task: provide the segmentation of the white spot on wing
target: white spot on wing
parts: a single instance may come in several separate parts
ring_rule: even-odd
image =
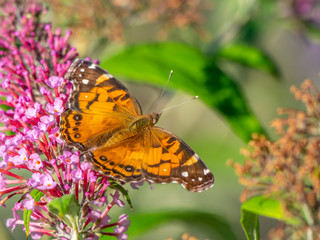
[[[83,79],[82,82],[84,84],[88,84],[89,82],[89,80],[87,79]]]
[[[167,169],[163,169],[163,171],[167,171]]]
[[[206,175],[211,171],[207,168],[203,170],[204,175]]]
[[[106,74],[108,78],[114,78],[112,77],[114,76],[109,73],[104,73]]]
[[[96,64],[92,64],[87,68],[92,69],[96,69]]]
[[[202,181],[202,177],[198,177],[198,180],[201,181]]]
[[[199,155],[195,153],[193,156],[198,160],[200,159]]]
[[[83,67],[81,70],[80,68],[80,72],[85,72],[85,69]]]
[[[77,75],[81,78],[82,76],[82,74]]]
[[[180,174],[184,177],[188,177],[188,172],[185,171]]]

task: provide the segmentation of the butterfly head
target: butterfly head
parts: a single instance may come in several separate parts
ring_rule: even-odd
[[[152,126],[156,124],[158,121],[162,113],[162,112],[157,113],[155,112],[154,112],[150,114],[150,116],[152,120]]]

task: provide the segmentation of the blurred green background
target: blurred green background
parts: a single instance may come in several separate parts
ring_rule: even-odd
[[[246,145],[250,135],[255,130],[265,132],[272,138],[277,137],[268,124],[277,117],[276,108],[301,108],[300,103],[295,101],[289,90],[290,85],[299,85],[305,78],[310,78],[318,85],[318,78],[320,58],[320,49],[318,45],[318,24],[309,13],[316,8],[308,8],[312,1],[201,0],[133,1],[126,0],[100,1],[71,1],[55,0],[44,3],[50,8],[44,20],[52,22],[54,28],[61,28],[63,32],[72,29],[71,43],[78,49],[80,57],[98,58],[103,66],[127,86],[140,103],[145,113],[155,101],[160,93],[171,69],[173,70],[173,75],[158,110],[175,105],[198,94],[200,99],[163,113],[158,125],[174,133],[190,145],[206,163],[215,176],[215,187],[198,194],[187,192],[178,184],[153,185],[153,190],[146,184],[139,190],[128,191],[134,206],[134,213],[126,205],[125,210],[133,223],[129,229],[129,239],[179,239],[182,234],[187,232],[199,239],[246,239],[239,222],[241,204],[239,199],[242,189],[232,169],[225,164],[228,159],[241,162],[243,158],[240,154],[240,149]],[[190,55],[183,57],[185,51],[161,50],[168,42],[190,47]],[[275,220],[261,219],[261,239],[266,238],[268,230],[277,224]],[[6,219],[12,217],[12,205],[8,204],[7,208],[0,208],[1,223],[5,224]],[[12,239],[24,239],[24,233],[18,228],[12,234]],[[124,210],[112,208],[111,215],[116,219]],[[158,43],[159,49],[151,49],[149,43]],[[5,228],[0,231],[1,236],[8,232],[10,240],[11,233]],[[211,67],[209,71],[195,72],[203,67]],[[133,51],[134,45],[140,45],[140,49]],[[146,61],[140,60],[146,56],[150,57]]]

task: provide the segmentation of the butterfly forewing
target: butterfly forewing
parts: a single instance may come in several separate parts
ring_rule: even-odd
[[[70,107],[72,109],[79,112],[90,113],[105,113],[118,112],[131,115],[138,115],[142,114],[140,105],[125,86],[106,71],[101,68],[97,65],[82,59],[77,59],[71,65],[65,77],[73,83],[73,90],[69,99]]]
[[[113,133],[125,128],[126,124],[124,118],[120,117],[116,117],[112,114],[89,114],[79,113],[70,109],[66,109],[61,116],[60,129],[61,136],[67,144],[76,146],[80,150],[84,151],[89,149],[103,145],[112,135]]]

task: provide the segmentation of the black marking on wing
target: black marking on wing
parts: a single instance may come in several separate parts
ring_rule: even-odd
[[[94,102],[98,101],[100,95],[101,94],[97,93],[94,99],[88,102],[87,106],[85,107],[88,109],[90,109],[90,107]]]

